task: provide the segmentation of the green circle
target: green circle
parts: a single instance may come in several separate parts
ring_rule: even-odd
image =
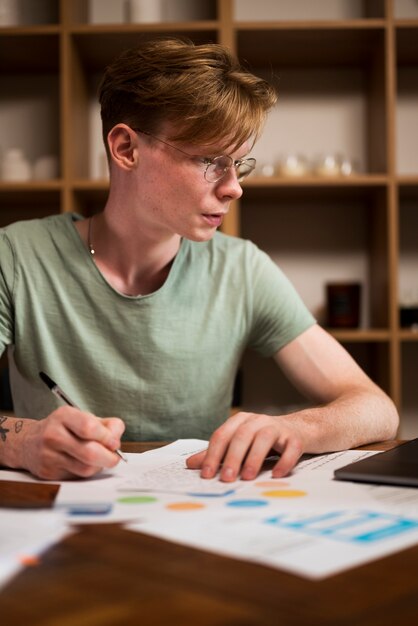
[[[158,499],[152,496],[127,496],[125,497],[119,498],[117,501],[124,504],[140,504],[156,502],[157,500]]]

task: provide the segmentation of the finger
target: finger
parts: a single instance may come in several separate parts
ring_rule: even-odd
[[[75,410],[73,415],[75,428],[71,429],[67,428],[68,418],[68,412],[56,415],[51,419],[45,422],[41,443],[42,453],[47,456],[47,451],[56,452],[67,456],[78,461],[84,465],[94,468],[96,471],[105,467],[112,467],[116,465],[119,460],[118,456],[113,453],[119,444],[119,439],[115,439],[113,435],[110,441],[114,440],[110,448],[91,438],[91,436],[98,436],[94,429],[95,422],[99,422],[100,419],[90,414],[84,414],[79,411]],[[73,431],[83,434],[85,438],[82,438]],[[81,428],[79,423],[81,419],[83,423]],[[88,423],[85,428],[86,422],[90,422],[90,431]],[[87,435],[90,435],[90,439],[86,439]]]
[[[281,453],[281,457],[272,470],[272,474],[273,478],[280,478],[289,474],[291,470],[295,467],[303,452],[302,446],[299,440],[289,439],[286,443]]]
[[[64,453],[63,453],[59,460],[61,466],[60,471],[62,477],[67,478],[89,478],[99,473],[104,468],[101,466],[86,464],[78,459]]]
[[[265,459],[271,455],[272,447],[273,442],[277,439],[277,433],[271,428],[266,428],[259,431],[256,435],[246,458],[244,462],[240,474],[242,480],[254,480],[262,469]]]
[[[192,455],[186,459],[186,466],[190,469],[200,469],[207,452],[207,449],[200,452],[196,453]]]
[[[78,441],[74,440],[73,444],[68,447],[65,451],[71,458],[86,466],[97,469],[110,468],[116,466],[120,460],[120,457],[114,453],[114,449],[110,450],[98,442],[94,441]]]
[[[89,441],[95,441],[101,444],[110,450],[116,450],[120,444],[120,438],[116,436],[103,420],[95,415],[72,408],[66,408],[65,412],[62,412],[62,422],[66,429],[76,435],[79,439]]]
[[[207,450],[201,466],[201,476],[204,478],[211,478],[215,476],[221,464],[229,445],[229,443],[238,427],[247,419],[247,414],[239,413],[228,419],[220,428],[215,431],[210,439],[208,448]]]
[[[108,428],[113,435],[117,443],[114,449],[115,450],[121,447],[121,438],[125,430],[125,423],[120,418],[112,417],[110,418],[101,418],[101,422]]]
[[[224,459],[222,468],[220,474],[220,480],[227,482],[234,481],[237,477],[240,471],[243,462],[250,450],[255,436],[255,424],[245,424],[238,429],[231,440],[226,454]]]
[[[254,478],[259,472],[263,462],[277,438],[277,427],[271,423],[271,418],[267,416],[251,416],[252,419],[238,428],[231,441],[224,461],[220,476],[221,480],[228,481],[235,480],[241,470],[241,477],[247,479]]]

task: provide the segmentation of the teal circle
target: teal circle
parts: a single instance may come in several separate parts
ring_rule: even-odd
[[[247,500],[234,500],[227,503],[227,506],[233,507],[252,508],[266,506],[270,503],[269,502],[265,500],[253,499],[249,499]]]

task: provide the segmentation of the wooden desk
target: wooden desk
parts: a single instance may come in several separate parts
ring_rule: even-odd
[[[259,565],[222,557],[125,530],[115,525],[95,525],[81,528],[79,532],[50,549],[42,558],[40,565],[27,568],[0,591],[0,623],[4,626],[128,626],[136,624],[143,626],[249,626],[253,625],[274,626],[390,626],[415,622],[418,615],[418,546],[326,579],[314,582]],[[123,446],[126,451],[144,451],[144,444],[131,444]]]

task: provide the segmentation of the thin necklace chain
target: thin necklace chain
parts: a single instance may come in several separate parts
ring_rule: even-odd
[[[92,257],[93,255],[93,258],[96,252],[92,245],[91,241],[92,227],[93,216],[92,215],[89,219],[88,230],[87,242],[89,251]]]

